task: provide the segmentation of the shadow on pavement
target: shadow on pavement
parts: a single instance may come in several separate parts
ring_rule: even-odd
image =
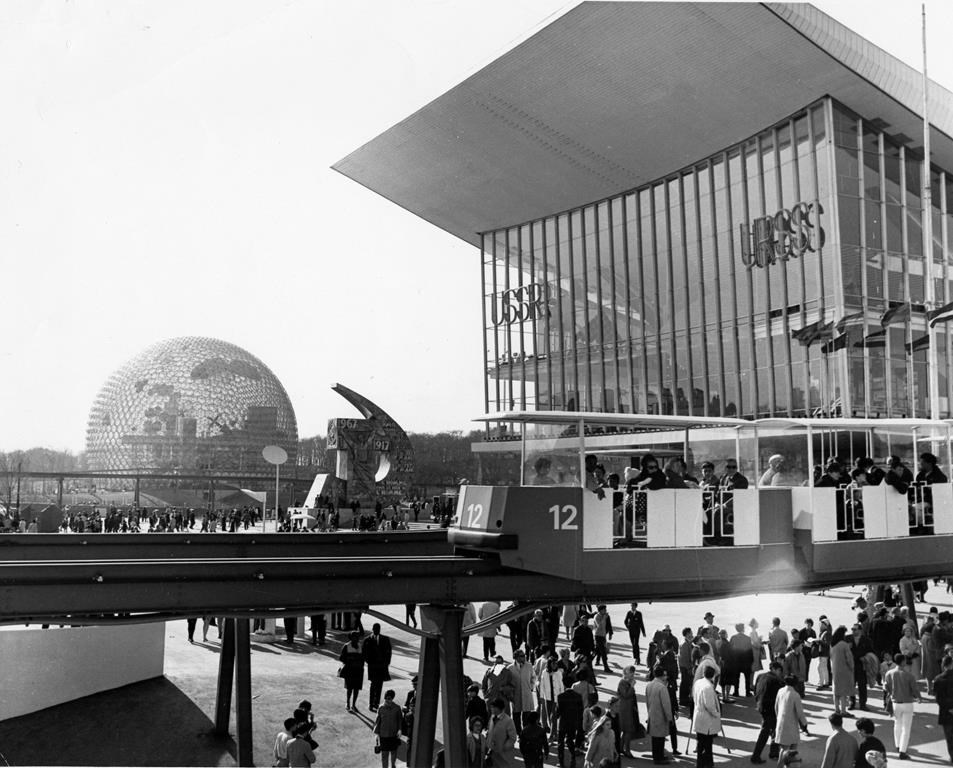
[[[188,766],[234,765],[237,753],[235,742],[231,737],[220,739],[213,734],[214,723],[175,684],[162,677],[97,694],[16,718],[0,722],[0,742],[3,746],[3,754],[9,765]]]

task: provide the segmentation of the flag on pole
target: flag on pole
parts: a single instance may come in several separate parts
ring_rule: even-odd
[[[930,326],[934,327],[938,324],[948,322],[953,319],[953,302],[951,302],[937,309],[928,312],[927,316]]]
[[[865,311],[860,311],[843,317],[838,321],[835,327],[839,333],[843,333],[847,327],[847,326],[864,322],[865,316]]]
[[[799,329],[791,332],[792,337],[798,341],[803,346],[810,346],[815,342],[819,340],[829,340],[833,338],[833,334],[834,324],[833,322],[824,323],[823,319]]]
[[[908,354],[928,348],[930,344],[929,335],[925,335],[915,339],[909,343],[904,345]]]
[[[829,354],[846,347],[848,339],[848,334],[843,333],[821,346],[820,350],[822,354]]]
[[[884,348],[886,345],[886,330],[881,330],[865,336],[862,340],[855,342],[853,346],[856,348]]]
[[[912,307],[910,303],[904,303],[899,305],[892,307],[885,312],[881,319],[881,324],[884,329],[895,322],[901,322],[910,319]]]

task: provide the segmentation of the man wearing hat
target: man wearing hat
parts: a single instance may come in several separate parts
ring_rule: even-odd
[[[699,627],[696,633],[696,640],[706,637],[711,640],[718,637],[720,630],[718,626],[713,624],[714,614],[710,612],[706,612],[703,618],[704,618],[705,623]]]

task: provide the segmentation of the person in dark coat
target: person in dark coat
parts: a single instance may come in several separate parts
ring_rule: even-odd
[[[888,465],[888,470],[884,477],[884,483],[894,488],[895,491],[906,496],[909,486],[915,481],[912,472],[904,465],[898,456],[893,455],[889,458]]]
[[[873,735],[875,728],[873,721],[868,718],[858,718],[855,725],[860,739],[857,757],[854,764],[854,768],[872,768],[871,764],[866,760],[866,755],[868,751],[874,751],[879,752],[886,760],[886,749],[882,741]]]
[[[586,658],[590,665],[595,652],[595,641],[593,632],[588,622],[590,616],[586,613],[579,615],[579,624],[574,631],[571,643],[571,650],[575,653],[582,653]]]
[[[367,667],[367,677],[370,682],[369,701],[369,709],[377,712],[379,705],[384,682],[390,680],[389,670],[392,654],[391,642],[389,638],[380,634],[381,626],[378,622],[372,625],[372,633],[364,640],[362,648],[363,657]]]
[[[743,623],[736,623],[735,628],[736,632],[729,640],[730,655],[732,662],[732,679],[734,686],[734,695],[739,696],[739,683],[743,676],[745,684],[745,697],[752,696],[752,669],[754,660],[752,640],[745,632],[745,627]]]
[[[537,609],[534,613],[533,618],[527,623],[526,630],[526,649],[530,659],[533,663],[539,657],[541,648],[545,645],[552,647],[553,644],[549,636],[548,628],[545,621],[542,609]]]
[[[856,705],[860,710],[867,710],[867,679],[864,658],[868,653],[873,654],[873,646],[860,624],[854,624],[852,631],[852,643],[851,650],[854,660],[854,678],[856,689],[856,703],[855,697],[851,697],[850,709]]]
[[[343,678],[346,690],[346,711],[356,708],[357,695],[363,687],[364,671],[364,654],[359,642],[360,635],[356,630],[349,633],[349,641],[342,647],[339,658],[342,665],[338,675]]]
[[[638,602],[633,602],[624,619],[624,625],[628,631],[631,645],[633,658],[637,664],[641,664],[641,660],[640,637],[646,637],[646,632],[642,613],[638,609]]]
[[[566,746],[568,745],[570,756],[569,768],[576,768],[576,748],[582,737],[584,703],[581,695],[569,686],[564,691],[557,696],[556,703],[557,735],[557,750],[559,765],[565,766],[564,758]]]
[[[489,715],[486,701],[480,697],[480,684],[474,683],[467,687],[465,705],[465,718],[468,723],[472,723],[473,719],[478,718],[484,724],[489,722]]]
[[[783,673],[783,665],[778,661],[772,661],[768,671],[760,675],[756,681],[755,692],[757,708],[762,718],[762,725],[749,761],[758,764],[766,762],[761,754],[770,736],[771,742],[769,750],[769,758],[777,759],[780,749],[778,744],[775,740],[776,735],[777,715],[775,706],[778,693],[784,688]]]
[[[526,768],[542,768],[549,749],[548,739],[545,731],[539,723],[538,712],[523,712],[523,725],[519,740],[519,749],[522,755]]]
[[[945,656],[942,661],[942,672],[933,681],[933,687],[936,704],[938,708],[938,723],[943,729],[950,760],[953,762],[953,657]]]

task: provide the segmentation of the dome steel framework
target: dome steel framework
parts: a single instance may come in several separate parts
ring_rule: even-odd
[[[283,385],[265,364],[243,349],[225,341],[202,337],[178,337],[153,344],[112,374],[101,389],[91,409],[87,430],[86,447],[90,470],[138,469],[142,470],[267,472],[272,470],[260,453],[268,443],[282,446],[293,463],[297,447],[297,426],[293,408]]]

